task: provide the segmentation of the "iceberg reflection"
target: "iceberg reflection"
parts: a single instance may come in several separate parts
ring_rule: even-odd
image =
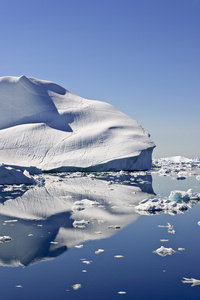
[[[11,237],[10,241],[0,245],[0,264],[6,266],[26,266],[41,261],[53,258],[59,255],[78,244],[91,240],[106,238],[116,233],[118,229],[122,228],[135,221],[139,216],[135,211],[135,206],[143,199],[151,198],[154,193],[152,187],[152,180],[151,175],[137,175],[137,173],[120,172],[116,173],[98,173],[92,174],[74,173],[70,174],[66,173],[52,175],[48,174],[44,175],[46,183],[42,186],[35,186],[16,197],[14,196],[0,204],[0,213],[1,235]]]

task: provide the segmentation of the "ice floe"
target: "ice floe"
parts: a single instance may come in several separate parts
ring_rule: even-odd
[[[200,193],[195,193],[190,189],[187,191],[181,191],[177,190],[175,191],[171,191],[169,197],[166,199],[155,198],[142,200],[135,208],[135,210],[141,214],[153,214],[161,212],[166,212],[170,214],[173,214],[180,213],[187,210],[195,205],[200,199]]]
[[[11,237],[9,236],[0,236],[0,243],[3,243],[11,241]]]
[[[106,251],[102,249],[99,249],[95,251],[95,255],[96,254],[104,253]]]
[[[170,157],[157,159],[153,159],[152,171],[157,173],[161,176],[170,176],[172,179],[183,180],[190,176],[195,175],[197,169],[200,168],[200,158],[189,159],[181,156],[173,156],[175,157]]]
[[[163,246],[162,246],[155,251],[158,255],[159,255],[164,257],[168,255],[171,255],[175,253],[175,252],[176,251],[171,248],[167,248]]]
[[[81,288],[82,286],[82,285],[77,283],[77,284],[72,285],[73,290],[77,290]]]
[[[186,278],[184,276],[182,281],[183,283],[187,283],[191,284],[191,287],[198,285],[200,285],[200,280],[193,278]]]

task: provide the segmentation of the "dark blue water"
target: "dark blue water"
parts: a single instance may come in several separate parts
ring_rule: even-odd
[[[11,232],[17,236],[24,235],[33,230],[34,234],[33,246],[27,246],[28,238],[23,240],[23,246],[24,252],[20,250],[20,265],[15,266],[18,255],[18,245],[12,241],[0,244],[4,258],[0,257],[0,283],[1,299],[11,300],[36,299],[60,300],[65,299],[132,299],[158,300],[173,299],[199,299],[200,291],[200,286],[191,287],[191,285],[182,283],[183,277],[200,279],[200,227],[197,223],[200,219],[200,205],[198,204],[183,214],[170,215],[166,214],[141,216],[134,222],[120,230],[114,230],[114,234],[107,238],[83,242],[83,247],[79,249],[74,247],[69,249],[62,247],[49,254],[49,246],[48,233],[52,238],[52,234],[56,235],[57,229],[56,224],[66,229],[67,215],[62,215],[49,219],[41,229],[40,238],[36,234],[36,227],[43,224],[39,221],[34,221],[21,224],[19,221],[5,224],[5,217],[1,216],[0,235],[5,235]],[[168,196],[171,190],[179,189],[187,191],[190,187],[200,193],[200,183],[194,176],[181,181],[173,180],[168,177],[160,177],[153,174],[153,188],[155,193],[164,196]],[[162,257],[153,252],[162,245],[173,248],[176,252],[170,256]],[[171,235],[166,228],[158,225],[167,225],[167,221],[173,225],[176,233]],[[75,284],[81,284],[81,288],[75,290],[71,287]],[[95,254],[97,249],[103,249],[105,253]],[[81,259],[85,259],[92,262],[89,264],[84,264]],[[185,251],[178,251],[178,247],[185,248]],[[161,242],[160,239],[168,239],[168,242]],[[115,258],[114,255],[122,255],[122,258]],[[117,294],[123,290],[126,294]],[[9,252],[10,256],[6,257],[5,253]],[[41,238],[45,240],[41,244]]]

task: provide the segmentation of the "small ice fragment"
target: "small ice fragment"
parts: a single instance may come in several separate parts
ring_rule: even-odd
[[[87,221],[83,219],[84,220],[77,221],[79,220],[75,220],[73,223],[73,227],[76,228],[82,229],[86,227],[86,223],[87,224],[90,222],[88,221]]]
[[[0,236],[0,243],[2,243],[9,242],[11,239],[11,237],[9,236]]]
[[[186,249],[184,248],[178,248],[178,251],[184,251]]]
[[[175,230],[168,230],[168,233],[173,234],[177,233],[176,232]]]
[[[111,225],[107,227],[110,229],[118,229],[122,228],[118,225]]]
[[[156,250],[156,253],[161,256],[165,257],[167,255],[171,255],[176,252],[171,248],[166,248],[163,246],[162,246]]]
[[[44,225],[39,224],[36,226],[41,227]]]
[[[200,221],[198,221],[198,225],[200,226]]]
[[[102,232],[100,231],[96,231],[95,234],[102,234]]]
[[[90,264],[92,261],[83,260],[82,263],[86,264]]]
[[[125,256],[121,255],[116,255],[113,257],[118,258],[123,258]]]
[[[160,239],[161,242],[169,242],[169,240],[167,239]]]
[[[175,226],[171,225],[168,221],[167,225],[168,223],[168,230],[172,230],[174,227]]]
[[[183,277],[184,280],[181,281],[184,283],[191,283],[192,284],[191,287],[198,285],[200,285],[200,280],[199,280],[192,278],[187,278]]]
[[[50,243],[53,244],[58,244],[58,242],[51,241]]]
[[[95,251],[95,255],[96,254],[104,253],[104,250],[102,249],[97,249],[99,250]]]
[[[79,244],[81,245],[74,245],[76,246],[74,247],[79,249],[83,247],[83,244]]]
[[[124,291],[119,291],[118,294],[126,294],[126,292]]]
[[[12,223],[17,222],[19,221],[15,219],[13,220],[6,220],[3,222],[8,223]]]
[[[14,287],[18,288],[22,288],[22,285],[17,285]]]
[[[72,285],[72,288],[75,290],[77,290],[81,288],[82,287],[81,284],[76,284]]]
[[[88,271],[86,270],[82,270],[83,273],[86,273]]]
[[[34,235],[30,233],[31,234],[28,234],[29,237]]]
[[[166,270],[163,270],[163,272],[166,272]]]

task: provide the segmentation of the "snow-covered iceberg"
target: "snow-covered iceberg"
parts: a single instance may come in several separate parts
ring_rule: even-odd
[[[151,168],[151,161],[152,151],[155,146],[149,136],[135,120],[121,112],[109,104],[98,101],[88,100],[75,95],[58,85],[54,83],[23,76],[19,77],[0,77],[0,152],[1,162],[8,165],[35,166],[43,170],[64,171],[73,171],[77,170],[90,171],[129,170],[143,170]]]

